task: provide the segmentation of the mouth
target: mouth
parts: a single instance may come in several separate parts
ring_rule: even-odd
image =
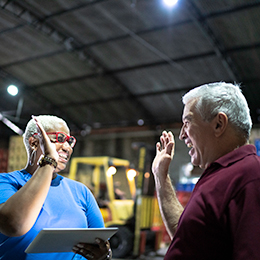
[[[187,141],[186,144],[186,145],[190,150],[189,151],[189,155],[192,157],[194,154],[194,150],[193,145],[191,141]]]
[[[58,155],[59,153],[59,161],[64,162],[62,163],[67,163],[67,162],[69,159],[69,155],[68,154],[63,152],[59,152]]]
[[[187,142],[186,145],[188,148],[193,148],[193,144],[191,142]]]

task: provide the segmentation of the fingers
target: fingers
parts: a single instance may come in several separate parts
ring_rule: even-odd
[[[42,139],[46,139],[46,134],[42,126],[36,117],[32,115],[32,118],[35,122],[37,130],[37,133],[36,138],[38,138],[40,147],[43,154],[45,154],[44,140]]]
[[[94,255],[91,250],[86,249],[85,245],[81,243],[77,244],[77,245],[73,247],[72,251],[77,254],[81,255],[87,259],[91,260],[94,259]]]
[[[42,134],[45,138],[47,135],[44,129],[41,124],[38,120],[37,117],[36,118],[33,114],[32,117],[34,120],[35,121],[39,136],[40,135]]]
[[[165,147],[166,141],[165,143],[166,139],[165,141],[165,136],[164,132],[163,132],[160,138],[161,145],[161,149],[164,149]]]
[[[157,142],[156,145],[156,153],[158,154],[161,150],[161,146],[160,142]]]
[[[97,238],[96,237],[96,241],[102,251],[103,250],[105,253],[106,254],[102,256],[98,259],[100,260],[104,259],[109,260],[112,258],[112,250],[111,250],[109,241],[105,241],[101,239]]]
[[[93,251],[94,250],[90,248],[93,246],[87,246],[90,244],[79,243],[73,247],[72,251],[77,254],[81,255],[86,258],[91,260],[95,258]]]
[[[166,148],[167,148],[167,147],[169,143],[173,143],[174,145],[174,137],[171,131],[167,132],[168,131],[163,131],[161,136],[160,137],[160,143],[159,141],[156,145],[156,149],[157,153],[161,151]],[[172,149],[172,144],[171,147]]]
[[[73,252],[81,255],[87,259],[92,260],[96,260],[111,259],[112,255],[112,251],[111,251],[109,242],[98,238],[96,238],[96,244],[93,244],[79,243],[73,247]]]
[[[42,125],[36,117],[32,115],[33,120],[34,119],[37,129],[37,131],[38,135],[36,136],[39,140],[39,143],[41,150],[43,154],[49,155],[56,160],[58,159],[58,154],[56,150],[55,144],[51,142],[45,130]]]
[[[108,250],[110,247],[110,245],[108,241],[105,241],[99,238],[95,238],[97,239],[95,240],[98,245],[99,245],[100,249],[104,250],[105,248],[108,252]]]
[[[168,138],[169,142],[174,142],[174,136],[172,132],[170,130],[168,133]]]
[[[171,157],[172,158],[173,158],[174,152],[174,142],[171,142],[167,145],[166,150],[166,154],[170,155]]]

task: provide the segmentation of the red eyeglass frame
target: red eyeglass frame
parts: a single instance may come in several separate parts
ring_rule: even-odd
[[[76,138],[74,136],[70,136],[65,133],[60,131],[61,132],[46,132],[47,135],[55,135],[56,137],[56,142],[61,143],[65,143],[67,141],[71,148],[73,148],[75,146],[76,142]],[[60,133],[66,136],[66,138],[64,142],[60,142],[58,139],[58,134],[60,134]],[[73,144],[72,142],[72,146],[69,142],[70,138],[73,138],[75,140]],[[34,133],[33,136],[36,135],[38,135],[38,133]]]

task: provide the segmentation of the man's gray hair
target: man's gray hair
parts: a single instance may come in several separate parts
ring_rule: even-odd
[[[197,101],[195,106],[197,110],[200,114],[203,120],[210,122],[220,111],[226,114],[230,123],[241,133],[245,136],[248,141],[250,134],[252,126],[252,122],[248,105],[246,100],[239,86],[241,85],[222,82],[217,82],[203,85],[195,88],[191,90],[183,96],[182,100],[184,105],[193,100]]]
[[[40,115],[35,117],[37,118],[37,119],[41,124],[46,132],[57,128],[61,125],[60,124],[64,125],[65,124],[67,126],[66,122],[62,119],[56,116],[50,115]],[[33,136],[33,134],[37,133],[37,128],[34,119],[31,119],[27,124],[25,131],[23,135],[23,141],[27,151],[28,154],[30,150],[29,140],[29,137]]]

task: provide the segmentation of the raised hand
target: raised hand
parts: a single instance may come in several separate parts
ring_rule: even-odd
[[[171,160],[173,159],[174,153],[174,147],[175,145],[173,133],[169,131],[170,132],[163,131],[160,140],[161,141],[156,144],[156,155],[153,162],[152,166],[152,170],[154,174],[154,175],[163,174],[167,174]]]
[[[36,137],[39,139],[40,147],[42,151],[43,154],[48,155],[52,158],[56,160],[57,161],[59,156],[58,155],[55,144],[51,142],[49,138],[41,124],[38,120],[37,117],[33,116],[32,117],[35,121],[37,128],[38,133],[37,133]]]

